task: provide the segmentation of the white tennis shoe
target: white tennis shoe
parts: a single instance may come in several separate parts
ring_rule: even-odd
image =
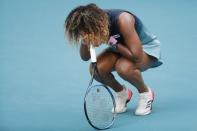
[[[152,109],[152,103],[154,99],[154,92],[149,88],[148,87],[149,91],[148,92],[140,93],[139,96],[138,103],[135,113],[137,115],[147,115],[151,113]]]
[[[132,94],[133,94],[131,90],[124,87],[124,89],[116,94],[115,102],[116,104],[115,112],[118,113],[122,113],[126,111],[127,109],[127,103],[131,100]],[[114,112],[114,109],[112,109],[112,112]]]

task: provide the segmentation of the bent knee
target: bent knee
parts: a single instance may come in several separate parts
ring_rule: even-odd
[[[140,69],[137,68],[135,64],[128,60],[124,58],[119,59],[116,63],[115,68],[115,69],[119,75],[124,75],[130,73],[128,74],[133,74],[134,75],[140,73]]]

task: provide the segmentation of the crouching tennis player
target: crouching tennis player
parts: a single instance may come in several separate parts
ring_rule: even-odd
[[[135,88],[136,87],[139,93],[138,103],[135,112],[136,115],[146,115],[151,113],[152,107],[152,103],[154,99],[154,94],[152,89],[144,83],[141,72],[142,72],[150,68],[157,67],[162,64],[160,53],[160,43],[156,36],[151,33],[144,25],[138,17],[132,13],[128,11],[117,9],[100,9],[97,5],[93,4],[89,4],[84,6],[79,6],[72,10],[67,17],[65,21],[65,32],[69,39],[72,43],[80,45],[80,55],[83,61],[88,61],[90,58],[90,51],[89,53],[90,42],[93,46],[97,47],[104,43],[110,46],[97,56],[97,66],[104,83],[113,89],[116,93],[116,107],[115,112],[122,113],[126,111],[127,107],[127,102],[130,101],[132,93],[131,90],[120,84],[115,78],[111,72],[116,71],[120,77],[132,84]],[[92,73],[92,68],[90,64],[90,73]],[[99,81],[96,76],[95,77],[96,80]]]

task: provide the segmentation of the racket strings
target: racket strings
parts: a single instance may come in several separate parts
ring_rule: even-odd
[[[114,107],[112,98],[106,88],[101,85],[97,86],[93,87],[95,88],[91,88],[91,89],[86,97],[86,102],[87,114],[89,119],[93,125],[95,125],[100,128],[104,128],[108,126],[112,123],[114,118],[114,114],[112,112],[112,108]]]

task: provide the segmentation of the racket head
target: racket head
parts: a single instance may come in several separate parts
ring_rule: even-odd
[[[84,109],[85,115],[87,119],[89,124],[94,128],[100,130],[102,130],[110,128],[113,124],[115,119],[116,113],[111,110],[114,109],[115,109],[115,101],[114,97],[112,93],[108,87],[104,85],[92,85],[87,91],[85,95],[84,102]]]

